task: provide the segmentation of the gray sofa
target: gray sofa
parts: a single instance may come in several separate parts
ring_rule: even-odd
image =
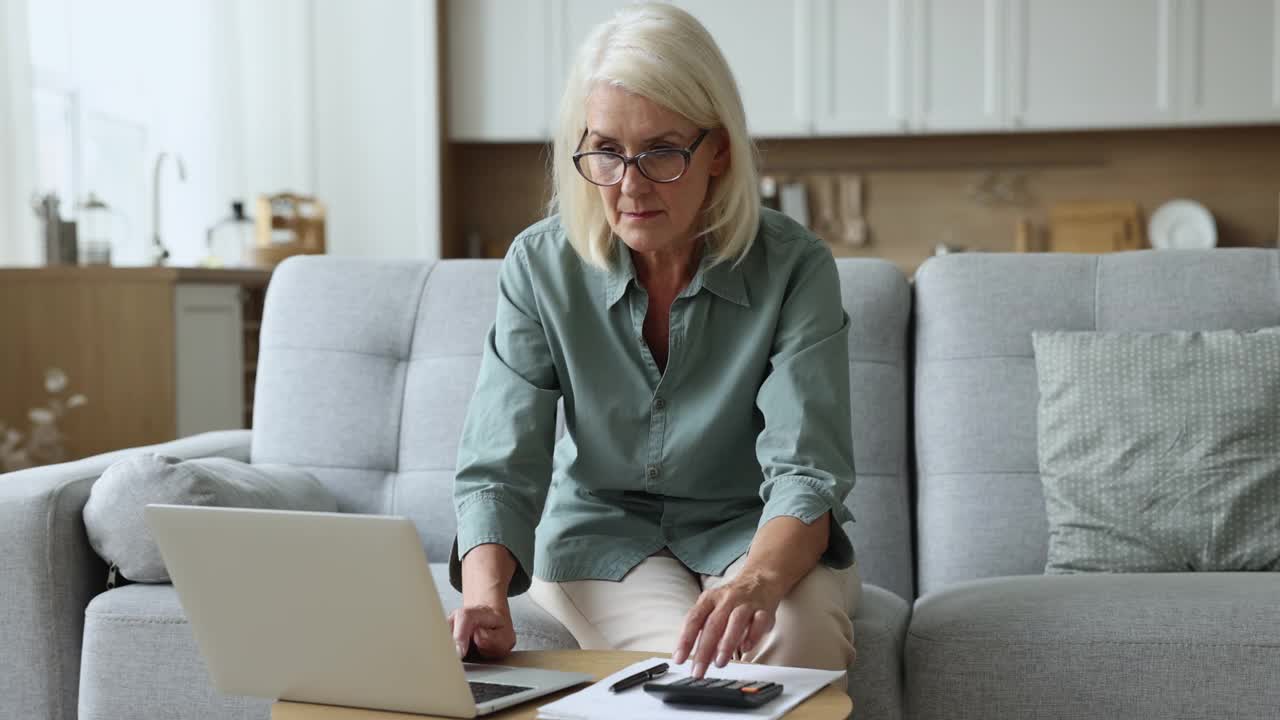
[[[1209,251],[1143,251],[1103,255],[955,255],[930,261],[916,274],[914,292],[914,472],[918,592],[904,653],[907,715],[912,718],[1005,717],[1101,718],[1280,718],[1280,573],[1041,576],[1047,557],[1048,527],[1037,463],[1037,380],[1030,333],[1042,329],[1124,331],[1240,329],[1280,326],[1280,252],[1260,249],[1222,249]]]
[[[1029,334],[1032,329],[1249,328],[1280,324],[1280,261],[1271,250],[1082,255],[955,255],[928,261],[911,286],[894,266],[875,260],[839,260],[844,303],[854,321],[850,341],[854,440],[859,478],[849,503],[858,521],[851,529],[866,587],[854,619],[858,656],[849,681],[857,718],[1276,717],[1280,694],[1280,578],[1264,575],[1043,576],[1048,527],[1037,473],[1035,432],[1036,384]],[[344,511],[404,514],[417,523],[448,609],[459,603],[443,567],[456,528],[449,493],[458,432],[478,366],[478,350],[495,309],[496,262],[376,262],[312,257],[284,262],[272,279],[262,333],[253,430],[203,434],[156,448],[184,458],[217,455],[307,467],[335,492]],[[93,482],[120,453],[0,477],[0,693],[0,718],[264,718],[269,711],[264,701],[220,696],[212,688],[171,586],[129,585],[105,592],[106,568],[88,546],[80,514]],[[519,648],[573,647],[573,639],[523,596],[514,602]]]

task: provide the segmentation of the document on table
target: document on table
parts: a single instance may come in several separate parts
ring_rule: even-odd
[[[578,692],[538,708],[538,720],[583,720],[587,718],[607,718],[611,720],[655,720],[668,718],[697,720],[776,719],[831,683],[846,675],[845,671],[830,671],[738,663],[730,663],[723,668],[710,667],[705,674],[709,677],[753,681],[768,681],[782,684],[784,688],[780,696],[758,708],[748,709],[676,705],[664,703],[661,698],[646,692],[639,686],[617,693],[611,693],[608,688],[619,680],[661,662],[670,663],[670,658],[654,657],[631,665]],[[692,673],[692,663],[688,661],[681,665],[672,665],[666,674],[653,681],[664,683],[673,682]]]

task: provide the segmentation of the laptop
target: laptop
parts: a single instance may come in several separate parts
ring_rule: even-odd
[[[147,505],[144,515],[160,550],[216,689],[226,694],[463,718],[482,715],[594,679],[586,674],[463,663],[458,656],[418,532],[406,517],[158,505]]]

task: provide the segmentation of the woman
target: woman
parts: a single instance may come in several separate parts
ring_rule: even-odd
[[[733,660],[836,669],[848,668],[854,656],[851,616],[860,588],[843,523],[853,519],[843,503],[854,481],[849,405],[847,326],[834,262],[827,247],[801,226],[758,205],[756,156],[732,74],[711,37],[693,17],[669,4],[630,6],[592,32],[570,73],[554,145],[552,216],[524,231],[514,242],[499,273],[499,304],[461,440],[454,494],[459,532],[450,568],[464,604],[450,616],[458,649],[501,659],[515,644],[507,597],[529,590],[535,602],[567,627],[582,647],[670,652],[677,664],[691,658],[695,677]],[[555,443],[557,403],[562,399],[567,433]]]

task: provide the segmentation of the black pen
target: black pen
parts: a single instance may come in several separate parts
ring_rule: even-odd
[[[616,693],[630,688],[657,677],[664,675],[668,669],[668,663],[661,663],[653,667],[639,672],[619,680],[610,687],[610,691]]]

